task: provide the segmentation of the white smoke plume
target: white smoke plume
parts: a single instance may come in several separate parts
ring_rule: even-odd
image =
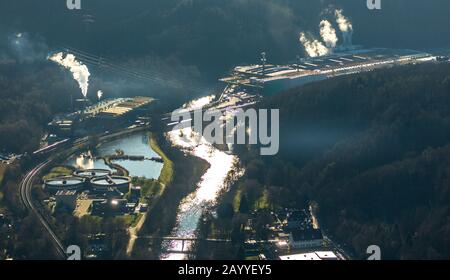
[[[99,101],[101,99],[103,95],[103,91],[102,90],[98,90],[97,95]]]
[[[299,39],[303,46],[304,46],[305,50],[309,57],[313,57],[322,56],[326,55],[330,53],[330,51],[323,43],[318,40],[314,39],[310,40],[312,39],[307,38],[304,32],[301,32],[300,35],[300,39]]]
[[[352,25],[351,21],[343,15],[343,10],[338,8],[335,12],[336,21],[338,25],[341,32],[342,32],[344,41],[344,46],[348,46],[352,45],[353,26]]]
[[[322,20],[320,23],[320,34],[327,48],[331,49],[335,48],[338,41],[337,35],[336,34],[336,30],[335,30],[330,22],[326,20]]]
[[[76,60],[76,57],[72,54],[68,54],[64,57],[63,53],[61,52],[55,54],[48,58],[50,60],[57,63],[67,69],[71,71],[73,77],[78,83],[82,93],[86,98],[89,85],[89,79],[90,73],[87,66]]]

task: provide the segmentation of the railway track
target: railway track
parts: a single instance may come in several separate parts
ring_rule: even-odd
[[[59,259],[67,259],[66,248],[51,227],[45,218],[34,204],[32,196],[32,192],[33,184],[46,168],[53,164],[53,160],[52,157],[43,161],[26,173],[19,185],[19,193],[21,201],[25,207],[30,213],[34,214],[47,233],[54,247],[56,255]],[[139,128],[123,129],[114,133],[106,133],[100,137],[100,141],[106,141],[124,134],[136,132],[146,128],[147,127],[137,127]],[[84,144],[89,140],[85,137],[80,139],[75,140],[70,148],[62,147],[58,148],[64,148],[66,153],[70,154],[76,150],[76,146]],[[55,150],[51,150],[50,152],[55,152]]]
[[[47,232],[53,245],[54,245],[56,255],[60,259],[66,259],[67,257],[65,250],[65,248],[42,214],[37,209],[33,202],[32,195],[31,191],[32,191],[33,184],[36,178],[41,172],[44,169],[53,161],[49,159],[41,163],[28,172],[24,177],[19,186],[20,193],[20,197],[22,202],[29,212],[33,213],[37,218],[39,222]]]

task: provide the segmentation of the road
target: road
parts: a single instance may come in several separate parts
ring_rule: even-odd
[[[20,199],[27,210],[36,216],[39,222],[47,232],[53,245],[58,258],[63,259],[67,259],[66,248],[52,229],[42,214],[41,214],[33,203],[32,194],[32,189],[34,181],[41,175],[42,171],[52,165],[54,156],[42,162],[29,171],[23,178],[19,186]],[[107,141],[127,133],[131,133],[148,128],[145,126],[140,127],[131,127],[112,133],[106,133],[100,136],[100,141]],[[70,154],[76,151],[78,146],[82,145],[87,143],[89,139],[86,137],[73,141],[73,147],[64,149],[63,152]]]
[[[84,145],[89,141],[88,137],[77,139],[73,141],[71,148],[66,148],[62,151],[57,147],[48,151],[52,154],[49,159],[42,162],[29,171],[23,178],[19,186],[19,190],[21,201],[28,211],[35,215],[40,223],[46,231],[51,240],[58,258],[67,259],[66,248],[47,222],[45,218],[36,207],[33,203],[32,194],[33,183],[41,175],[42,171],[48,168],[52,164],[54,156],[62,153],[70,154],[76,151],[80,145]],[[100,136],[100,142],[107,141],[126,134],[136,132],[148,128],[148,126],[141,126],[139,127],[130,127],[113,132],[106,132]],[[248,106],[254,104],[251,103],[223,109],[221,110],[235,109]],[[132,232],[131,235],[132,239],[131,246],[128,250],[131,251],[132,246],[136,237],[136,233]],[[167,116],[166,120],[170,118]]]
[[[20,197],[23,203],[27,209],[37,217],[40,223],[44,228],[47,232],[53,244],[58,258],[62,259],[66,259],[67,257],[65,252],[65,248],[46,220],[37,209],[33,203],[32,194],[31,192],[35,179],[41,172],[44,169],[50,164],[51,164],[52,160],[46,160],[35,167],[26,174],[23,179],[19,186],[20,193]]]

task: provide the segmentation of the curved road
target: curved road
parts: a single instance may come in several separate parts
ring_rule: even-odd
[[[39,164],[27,173],[22,180],[19,186],[19,192],[21,200],[25,207],[37,217],[40,223],[44,228],[47,232],[54,246],[57,257],[63,259],[67,259],[66,251],[64,246],[41,213],[37,209],[33,203],[32,195],[31,191],[35,180],[39,176],[42,171],[52,164],[53,159],[51,158]],[[140,127],[131,127],[112,133],[106,133],[100,137],[100,141],[105,141],[121,135],[123,134],[136,132],[137,131],[148,128],[148,126],[142,126]],[[73,149],[77,149],[75,146],[85,144],[88,140],[87,136],[84,138],[78,139],[74,142],[72,147],[65,149],[66,152],[69,151],[69,154],[75,150]]]
[[[37,175],[53,161],[51,160],[46,160],[35,167],[26,174],[23,179],[19,186],[20,194],[21,199],[26,208],[34,214],[38,219],[41,224],[47,232],[55,248],[56,253],[58,258],[65,259],[67,258],[65,251],[65,248],[62,243],[58,238],[45,219],[33,204],[32,196],[31,192],[33,185],[34,180]]]

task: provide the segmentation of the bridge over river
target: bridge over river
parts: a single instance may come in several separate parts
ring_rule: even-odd
[[[192,244],[198,241],[216,243],[227,243],[231,242],[231,239],[226,239],[204,238],[187,237],[169,236],[163,236],[165,237],[157,236],[146,235],[144,236],[139,236],[138,239],[145,240],[149,240],[149,242],[157,242],[159,243],[164,241],[177,242],[180,244],[179,246],[167,248],[162,250],[163,253],[180,253],[184,254],[188,253],[192,251]]]

